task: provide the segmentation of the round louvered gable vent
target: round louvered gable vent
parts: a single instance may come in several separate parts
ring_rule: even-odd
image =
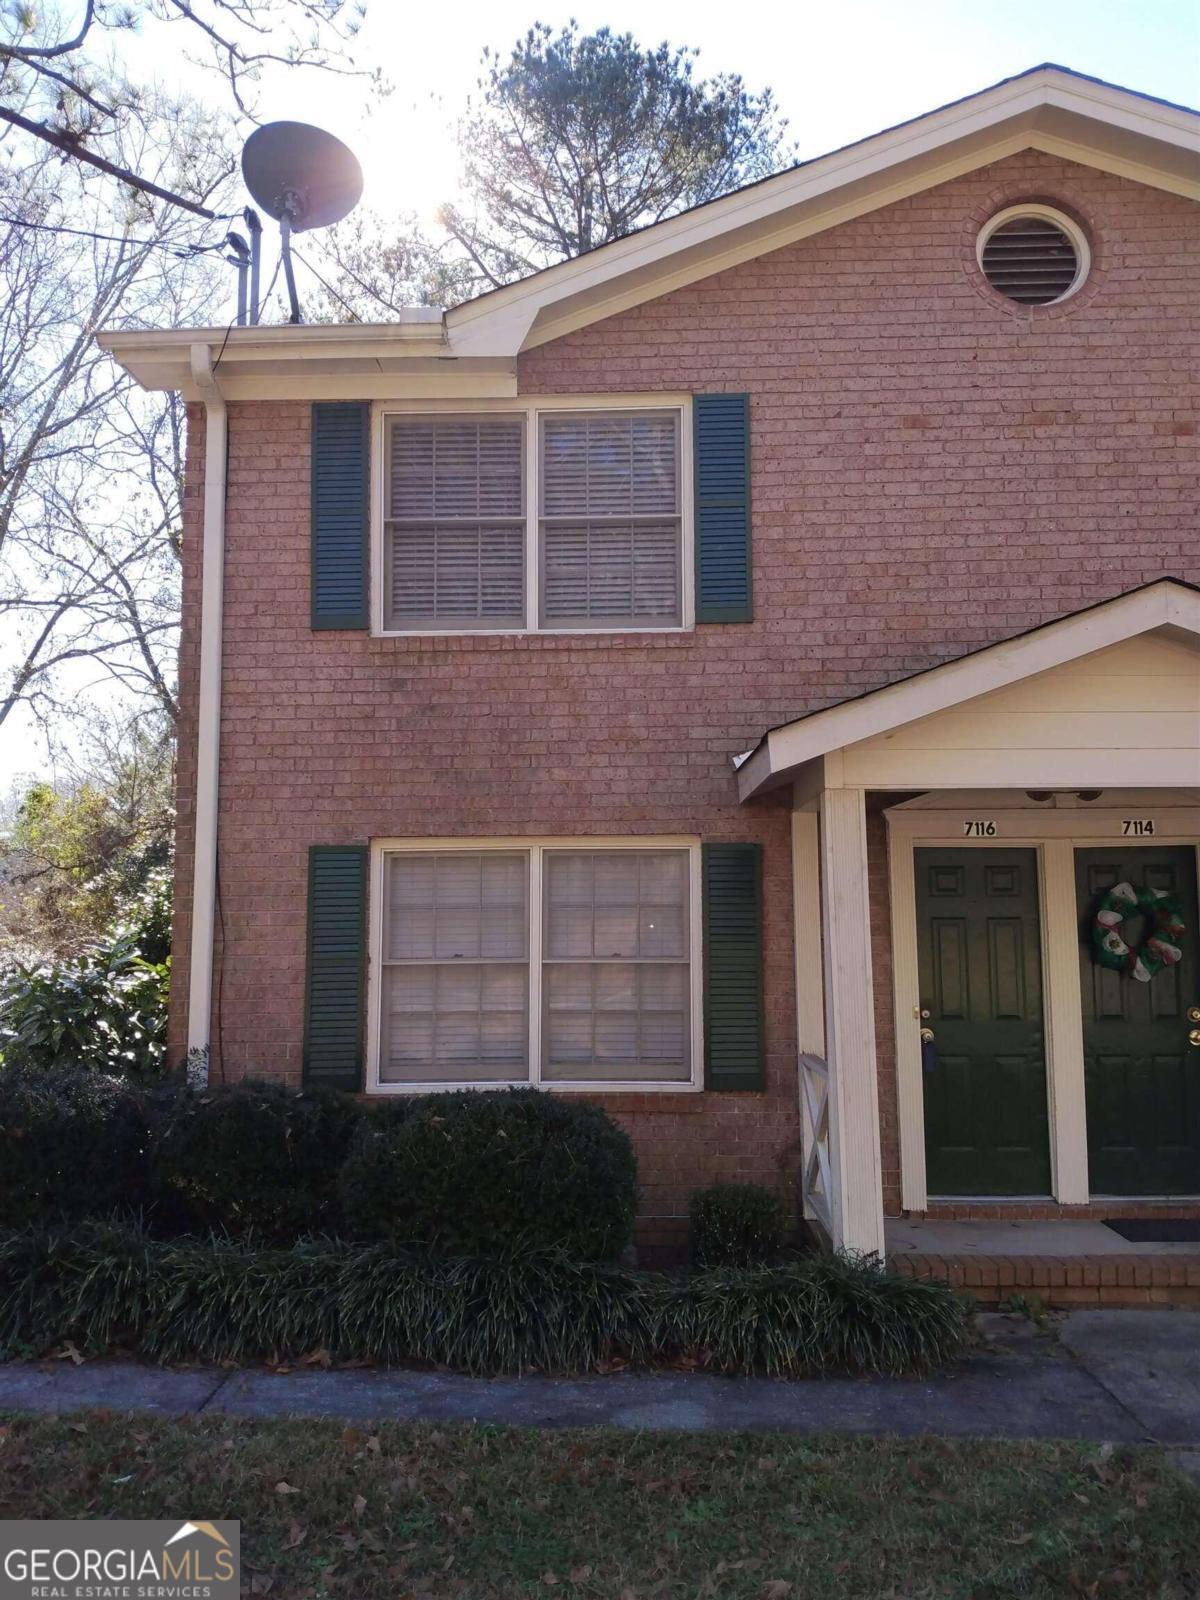
[[[979,236],[978,263],[991,286],[1008,298],[1022,304],[1034,306],[1052,304],[1065,299],[1077,290],[1086,276],[1090,260],[1087,242],[1080,229],[1067,217],[1046,207],[1013,207],[992,218]]]

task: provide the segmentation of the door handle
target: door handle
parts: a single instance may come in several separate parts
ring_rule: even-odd
[[[920,1030],[920,1039],[923,1044],[934,1042],[935,1036],[934,1031],[928,1027],[922,1027]],[[1196,1037],[1193,1038],[1193,1042],[1200,1043],[1200,1030],[1197,1030]]]
[[[1200,1028],[1195,1028],[1190,1031],[1188,1036],[1189,1044],[1195,1048],[1200,1048]]]

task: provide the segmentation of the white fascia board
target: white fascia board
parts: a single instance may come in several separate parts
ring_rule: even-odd
[[[249,376],[287,378],[292,381],[320,373],[377,373],[392,370],[420,370],[412,364],[444,362],[449,355],[442,312],[421,308],[396,324],[341,326],[272,326],[155,330],[102,330],[96,340],[146,389],[186,390],[192,383],[191,351],[195,346],[206,347],[226,389],[228,382]]]
[[[739,796],[743,801],[776,785],[804,763],[991,692],[1161,626],[1172,625],[1200,637],[1200,594],[1168,579],[1044,626],[1023,636],[1001,642],[918,675],[771,730],[738,769]]]

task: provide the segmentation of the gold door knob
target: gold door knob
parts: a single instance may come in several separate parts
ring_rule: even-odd
[[[920,1031],[920,1039],[922,1043],[930,1043],[934,1041],[935,1035],[933,1030],[927,1027],[923,1027]],[[1200,1045],[1200,1030],[1196,1030],[1193,1036],[1193,1042]]]
[[[1190,1045],[1200,1049],[1200,1028],[1195,1028],[1190,1031],[1188,1036]]]
[[[1200,1023],[1200,1006],[1193,1006],[1188,1009],[1187,1016],[1187,1020],[1192,1023]]]

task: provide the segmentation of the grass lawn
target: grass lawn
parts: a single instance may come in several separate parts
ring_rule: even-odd
[[[667,1600],[839,1600],[843,1597],[1124,1597],[1129,1600],[1200,1595],[1200,1496],[1154,1452],[1066,1444],[589,1432],[385,1425],[373,1430],[308,1420],[256,1422],[211,1417],[178,1422],[91,1412],[72,1417],[12,1418],[0,1426],[0,1517],[240,1518],[246,1592],[279,1600],[343,1596],[358,1600],[495,1596]]]

